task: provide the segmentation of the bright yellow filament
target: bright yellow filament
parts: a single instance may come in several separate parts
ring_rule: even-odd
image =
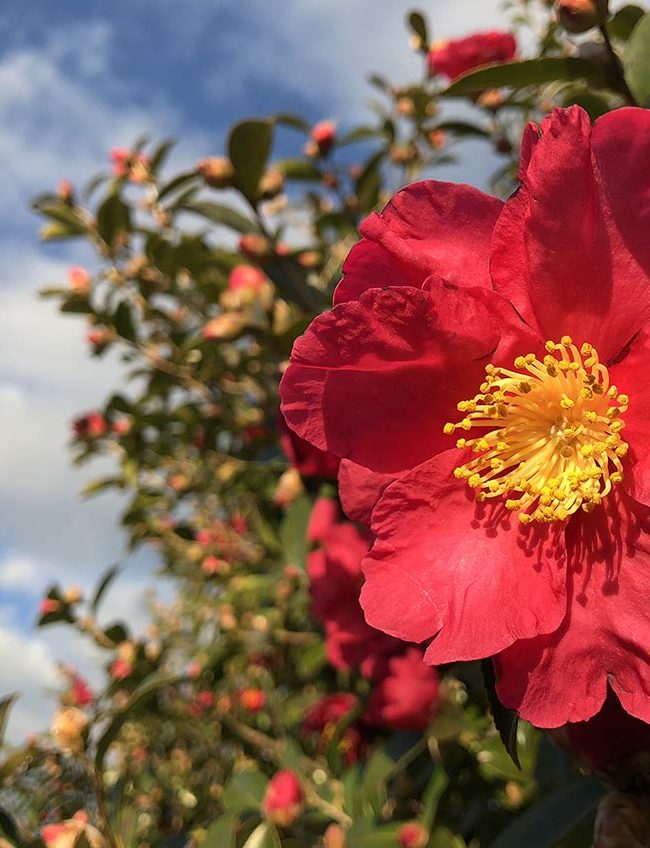
[[[596,350],[587,342],[578,350],[569,336],[563,336],[560,343],[546,342],[547,355],[541,361],[532,353],[515,358],[513,370],[486,365],[486,378],[473,400],[461,401],[456,408],[466,416],[458,423],[446,423],[444,433],[484,428],[486,432],[476,438],[458,438],[457,448],[469,448],[478,456],[455,469],[455,476],[476,490],[479,501],[506,495],[506,509],[518,512],[521,523],[562,521],[579,509],[590,513],[623,477],[622,459],[629,447],[621,438],[624,422],[621,416],[628,408],[629,398],[609,382],[608,370],[599,360]]]

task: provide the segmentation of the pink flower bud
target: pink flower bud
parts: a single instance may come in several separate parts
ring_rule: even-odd
[[[410,822],[401,826],[397,834],[398,845],[402,848],[425,848],[429,841],[430,836],[427,830],[419,822]]]
[[[260,689],[246,688],[239,692],[239,703],[242,708],[250,712],[256,713],[262,710],[266,702],[266,697],[264,692]]]
[[[570,0],[556,0],[555,9],[561,24],[568,32],[575,34],[583,33],[603,23],[607,14],[607,0]]]
[[[265,817],[275,824],[284,827],[290,827],[300,815],[304,805],[304,794],[300,783],[295,773],[287,768],[277,772],[269,783],[262,803],[262,807]]]
[[[228,279],[228,286],[231,291],[237,291],[241,289],[250,289],[257,291],[269,280],[264,273],[256,267],[251,265],[238,265],[231,272]]]
[[[337,128],[336,123],[330,120],[325,120],[319,122],[313,126],[310,135],[311,140],[317,145],[320,156],[326,156],[331,149],[335,141]]]
[[[76,293],[84,295],[90,291],[90,276],[88,272],[85,268],[78,266],[73,266],[68,271],[68,279],[70,288]]]
[[[60,603],[58,600],[51,598],[45,598],[40,602],[39,609],[40,616],[44,616],[57,611],[60,609]]]

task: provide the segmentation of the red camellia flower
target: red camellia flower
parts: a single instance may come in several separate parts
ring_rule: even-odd
[[[70,689],[68,693],[68,700],[73,706],[82,707],[86,706],[94,701],[94,695],[92,690],[85,679],[74,672],[72,676]]]
[[[439,691],[439,677],[436,669],[424,663],[422,652],[415,647],[407,649],[402,655],[392,657],[384,660],[381,668],[375,674],[376,680],[368,701],[367,708],[362,717],[363,722],[372,726],[409,730],[420,732],[424,731],[437,713],[440,704]]]
[[[242,708],[250,712],[256,713],[262,710],[266,703],[266,696],[263,690],[251,688],[245,688],[239,692],[239,702]]]
[[[430,835],[426,828],[418,822],[407,822],[400,827],[397,834],[397,842],[400,848],[424,848],[429,844]]]
[[[548,728],[589,719],[603,706],[610,685],[626,712],[650,723],[650,612],[646,602],[650,573],[650,385],[644,370],[650,354],[650,192],[648,188],[650,113],[633,107],[612,111],[591,125],[583,109],[555,110],[540,126],[529,125],[522,141],[519,189],[505,204],[470,187],[423,181],[401,191],[380,215],[371,215],[361,227],[363,238],[348,257],[332,311],[318,317],[297,344],[282,385],[283,411],[289,425],[318,448],[346,458],[348,491],[343,500],[371,519],[376,540],[364,563],[366,581],[361,598],[369,623],[398,638],[419,643],[430,639],[426,661],[436,664],[494,656],[500,700],[535,724]]]
[[[294,772],[288,769],[282,769],[275,774],[268,784],[262,803],[262,808],[266,818],[274,823],[283,827],[289,827],[296,819],[302,810],[304,803],[304,795],[301,784]]]
[[[347,523],[334,525],[325,536],[322,548],[312,551],[308,557],[308,570],[313,614],[325,627],[327,659],[337,669],[360,668],[363,674],[370,676],[381,658],[400,649],[403,643],[367,625],[359,600],[362,581],[361,562],[369,547],[370,539],[369,534],[358,530],[354,525]]]
[[[486,65],[505,62],[515,57],[517,46],[514,38],[511,33],[500,31],[488,31],[457,39],[441,42],[433,46],[428,55],[429,72],[433,75],[440,74],[452,80],[471,70]]]
[[[301,730],[304,735],[318,733],[320,737],[320,746],[322,750],[326,750],[334,734],[338,723],[359,706],[359,699],[352,693],[344,692],[323,696],[306,710],[301,726]],[[366,746],[365,736],[356,724],[352,724],[345,729],[339,744],[344,760],[348,764],[352,764],[358,761],[364,753]]]
[[[103,415],[99,412],[91,412],[79,417],[73,421],[73,430],[75,438],[92,440],[102,437],[107,432],[107,424]]]
[[[284,418],[280,414],[279,418],[280,434],[280,445],[290,464],[305,478],[317,478],[325,480],[332,480],[336,479],[339,463],[339,458],[330,452],[320,450],[308,441],[299,437],[295,432],[288,427]]]

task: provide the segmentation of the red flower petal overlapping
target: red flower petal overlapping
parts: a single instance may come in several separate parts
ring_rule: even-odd
[[[304,440],[343,459],[339,473],[342,502],[351,519],[369,523],[375,540],[365,559],[362,600],[368,624],[402,640],[430,643],[425,658],[434,664],[494,656],[498,693],[504,704],[539,726],[554,727],[591,718],[604,703],[610,688],[628,713],[650,723],[650,382],[647,373],[650,338],[650,112],[627,107],[605,115],[592,126],[583,109],[555,110],[539,127],[531,124],[523,137],[519,190],[505,203],[469,187],[425,180],[400,191],[381,214],[370,216],[361,228],[362,239],[347,258],[331,311],[317,318],[296,345],[282,384],[283,412],[290,427]]]

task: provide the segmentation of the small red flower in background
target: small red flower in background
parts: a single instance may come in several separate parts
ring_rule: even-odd
[[[430,835],[426,828],[418,822],[407,822],[400,827],[397,834],[397,841],[400,848],[426,848],[429,842]]]
[[[249,265],[240,265],[231,270],[228,280],[228,286],[231,291],[237,291],[241,289],[250,289],[257,291],[269,281],[264,273],[260,271],[257,267]]]
[[[515,56],[517,48],[516,41],[511,33],[500,31],[490,31],[475,34],[462,38],[445,41],[433,46],[428,55],[429,72],[433,75],[439,74],[453,80],[473,69],[487,65],[506,62]]]
[[[121,681],[126,679],[133,673],[133,663],[125,659],[118,658],[112,662],[109,668],[109,675],[116,681]]]
[[[78,266],[74,266],[68,269],[68,280],[70,288],[77,294],[84,295],[88,293],[90,289],[91,278],[89,273],[85,268]]]
[[[335,122],[330,120],[324,120],[315,124],[312,128],[310,134],[310,141],[306,150],[307,155],[326,156],[330,151],[335,141],[336,137],[337,126]]]
[[[284,418],[279,415],[280,435],[280,444],[290,464],[305,478],[316,478],[326,480],[332,480],[336,479],[340,459],[329,452],[320,450],[308,441],[300,437],[288,427]]]
[[[67,694],[67,700],[72,706],[83,707],[93,702],[94,698],[93,692],[86,680],[76,673],[73,673],[70,688]]]
[[[318,317],[297,344],[282,384],[283,411],[289,425],[319,448],[346,458],[342,469],[351,479],[341,500],[371,519],[375,541],[363,564],[366,582],[361,597],[368,623],[398,638],[418,643],[430,640],[425,659],[436,664],[495,656],[498,695],[504,703],[538,726],[554,727],[591,718],[603,705],[610,685],[626,712],[650,723],[650,613],[645,602],[650,577],[650,384],[645,378],[650,352],[650,195],[647,190],[650,112],[629,107],[606,114],[591,127],[587,113],[574,107],[553,112],[540,126],[529,125],[522,142],[519,189],[505,204],[470,187],[423,181],[401,191],[380,215],[371,215],[360,228],[363,238],[347,259],[332,311]]]
[[[263,690],[251,688],[245,688],[240,691],[238,696],[240,706],[247,711],[255,713],[262,710],[266,703],[266,696]]]
[[[102,437],[107,431],[107,423],[103,415],[98,412],[91,412],[77,418],[73,422],[73,430],[75,438],[91,440]]]
[[[423,652],[416,648],[409,648],[402,654],[385,659],[373,677],[373,688],[369,697],[367,707],[362,717],[363,722],[372,726],[422,732],[427,728],[438,711],[440,705],[439,688],[439,677],[436,669],[423,663]]]
[[[109,156],[112,163],[112,168],[113,176],[119,179],[126,178],[133,182],[144,182],[150,176],[149,167],[150,163],[148,157],[141,153],[134,152],[127,148],[119,147],[111,149]]]
[[[266,790],[262,803],[262,807],[265,817],[274,823],[283,827],[290,827],[300,814],[304,805],[304,794],[300,781],[294,772],[288,769],[281,769],[271,779]]]
[[[59,610],[61,606],[60,601],[53,598],[43,598],[39,605],[39,615],[44,616],[50,614]]]
[[[302,735],[318,734],[321,750],[326,751],[335,733],[337,724],[356,709],[359,705],[359,699],[352,693],[343,692],[324,696],[319,699],[306,710],[301,726]],[[345,729],[339,742],[339,748],[345,762],[350,765],[358,761],[363,755],[367,747],[366,735],[356,723],[352,723]]]
[[[364,675],[371,676],[376,665],[385,655],[394,653],[402,647],[403,643],[368,625],[359,602],[362,580],[361,563],[368,550],[371,538],[367,532],[360,531],[350,522],[333,526],[323,539],[323,547],[310,553],[308,557],[308,571],[312,601],[312,613],[324,625],[326,637],[326,649],[328,661],[336,668],[345,670],[358,667]]]

